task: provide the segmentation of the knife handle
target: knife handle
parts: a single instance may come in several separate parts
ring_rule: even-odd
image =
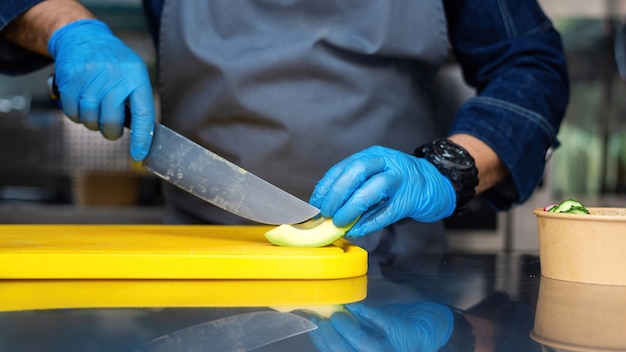
[[[49,97],[54,100],[60,101],[60,93],[57,86],[54,73],[52,73],[48,78],[47,85]],[[130,108],[127,101],[125,107],[125,112],[124,127],[129,128],[130,130],[131,118],[131,113]]]

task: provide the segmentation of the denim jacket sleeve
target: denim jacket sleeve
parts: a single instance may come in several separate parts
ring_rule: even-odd
[[[30,72],[45,66],[51,63],[51,59],[28,51],[10,42],[0,38],[0,73],[7,74],[17,74]],[[0,7],[0,32],[12,21],[42,0],[3,0],[3,4]]]
[[[445,0],[450,38],[455,56],[462,68],[466,82],[476,88],[477,95],[466,102],[460,109],[449,134],[464,133],[473,135],[487,143],[499,156],[511,173],[508,178],[480,196],[496,209],[505,210],[528,199],[542,178],[545,167],[546,156],[559,145],[557,135],[569,98],[569,79],[560,36],[535,0]]]
[[[0,31],[5,28],[8,24],[20,15],[25,12],[32,7],[43,0],[4,0],[2,6],[0,6]]]

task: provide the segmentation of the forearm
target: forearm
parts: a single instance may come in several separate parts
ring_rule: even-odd
[[[508,170],[496,153],[485,143],[479,139],[469,134],[454,134],[448,138],[466,149],[474,159],[478,170],[478,176],[479,182],[475,190],[477,195],[481,193],[495,185],[504,179],[508,174]]]
[[[447,1],[450,35],[456,57],[463,69],[466,82],[477,89],[477,96],[468,100],[460,109],[449,133],[474,136],[485,143],[479,150],[487,151],[487,155],[473,155],[480,151],[470,151],[479,164],[479,190],[482,199],[498,209],[505,210],[528,199],[541,179],[545,166],[546,156],[559,145],[557,135],[568,100],[569,84],[565,59],[559,34],[553,27],[535,0],[466,0],[462,2]],[[495,151],[504,168],[491,161],[490,150]],[[484,157],[488,164],[482,164]]]
[[[93,14],[80,3],[73,0],[46,0],[34,6],[11,22],[0,34],[6,39],[18,45],[31,51],[42,55],[49,56],[47,45],[50,38],[55,31],[65,25],[78,20],[88,18],[95,18]]]

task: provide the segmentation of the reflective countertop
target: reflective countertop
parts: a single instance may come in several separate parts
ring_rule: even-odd
[[[242,317],[257,312],[274,312],[306,318],[320,327],[309,331],[281,332],[264,323],[256,327],[266,334],[278,334],[278,341],[259,346],[255,351],[323,351],[390,350],[386,340],[402,340],[406,349],[419,350],[442,331],[459,327],[447,321],[423,320],[437,315],[422,314],[419,309],[437,307],[451,308],[473,326],[473,335],[452,331],[453,336],[475,340],[475,351],[536,351],[569,350],[573,351],[622,350],[626,347],[624,316],[626,305],[625,287],[575,284],[541,277],[538,253],[475,253],[426,254],[410,257],[369,257],[367,276],[325,280],[0,280],[0,296],[21,301],[22,307],[5,303],[0,314],[0,351],[221,351],[229,337],[224,327],[211,322],[221,321],[236,325],[242,322],[231,317]],[[347,338],[333,328],[336,314],[359,313],[347,315],[363,329]],[[231,348],[242,352],[254,345],[247,331],[241,332],[249,346]],[[416,310],[423,321],[404,319]],[[154,349],[154,341],[169,340],[167,344]],[[409,320],[422,327],[416,330],[406,325]],[[371,321],[358,321],[368,315]]]

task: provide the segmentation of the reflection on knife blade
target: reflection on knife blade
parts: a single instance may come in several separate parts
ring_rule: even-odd
[[[261,311],[259,312],[245,313],[219,319],[185,328],[152,340],[145,344],[146,352],[171,352],[175,351],[184,352],[200,351],[227,352],[250,351],[318,328],[316,325],[307,319],[291,313],[284,313],[273,311]]]

